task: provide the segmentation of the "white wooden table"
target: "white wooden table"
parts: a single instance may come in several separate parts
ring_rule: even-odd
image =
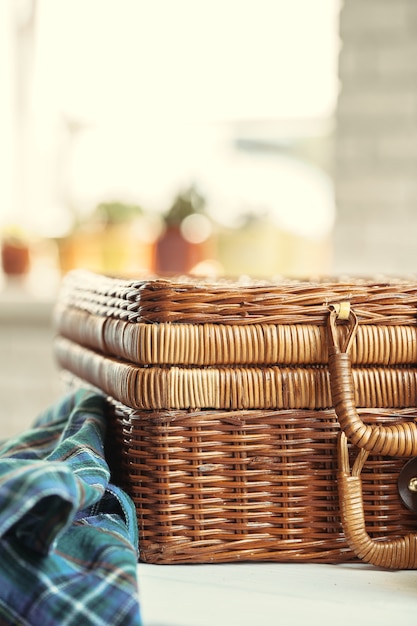
[[[296,626],[300,625],[341,626],[414,626],[417,622],[417,571],[381,571],[365,565],[266,564],[164,565],[140,564],[138,566],[142,615],[145,626]]]

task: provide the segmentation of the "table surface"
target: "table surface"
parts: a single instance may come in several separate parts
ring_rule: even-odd
[[[329,565],[315,564],[247,563],[204,565],[155,565],[139,563],[138,567],[141,605],[144,626],[246,626],[293,625],[348,626],[365,624],[383,626],[398,624],[402,626],[415,625],[417,618],[417,571],[391,571],[379,570],[363,564]]]

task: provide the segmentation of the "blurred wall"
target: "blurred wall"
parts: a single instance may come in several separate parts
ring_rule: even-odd
[[[337,217],[334,235],[334,268],[335,272],[408,274],[417,270],[416,238],[417,228],[417,2],[413,0],[345,0],[340,16],[341,51],[339,61],[339,74],[341,89],[337,108],[335,146],[335,187],[337,207]]]
[[[51,323],[52,312],[49,304],[22,298],[18,301],[0,301],[0,349],[1,353],[0,366],[0,440],[6,439],[30,427],[36,418],[64,392],[52,350],[54,334]]]

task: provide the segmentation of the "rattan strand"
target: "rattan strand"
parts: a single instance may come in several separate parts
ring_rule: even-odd
[[[339,431],[334,411],[136,411],[112,402],[110,416],[112,432],[117,433],[120,449],[120,470],[125,479],[123,484],[135,503],[139,526],[141,559],[152,563],[192,563],[242,561],[313,561],[331,563],[347,561],[356,557],[343,536],[337,489],[337,460],[336,439]],[[404,460],[371,456],[362,473],[365,524],[370,535],[379,539],[392,538],[411,532],[415,525],[415,517],[402,505],[397,492],[396,479]],[[388,422],[410,419],[410,411],[404,409],[393,416],[386,411],[362,411],[363,419],[368,422]]]
[[[369,535],[366,526],[366,518],[361,475],[360,471],[356,473],[350,471],[347,439],[343,432],[339,438],[338,453],[339,461],[338,484],[342,523],[346,541],[358,557],[363,561],[379,567],[394,569],[417,569],[417,531],[383,541],[376,540]]]
[[[417,425],[414,421],[384,428],[380,425],[376,428],[363,423],[356,409],[357,403],[357,393],[355,399],[354,385],[349,358],[347,354],[342,353],[331,355],[329,360],[330,382],[332,400],[342,429],[346,434],[351,442],[361,448],[385,455],[407,457],[417,455]],[[375,392],[375,400],[378,395],[382,400],[379,405],[384,406],[389,394],[389,382],[387,378],[388,370],[384,370],[379,380],[365,381],[367,385],[367,394]],[[369,406],[378,406],[378,403],[372,402]],[[414,402],[410,398],[410,406]]]
[[[414,421],[386,427],[379,425],[375,427],[363,423],[356,409],[356,402],[351,362],[349,353],[359,326],[358,321],[354,313],[349,313],[350,329],[347,339],[341,345],[337,331],[337,314],[334,310],[329,317],[328,331],[329,345],[329,363],[330,385],[332,401],[341,428],[353,444],[364,450],[371,451],[384,455],[408,457],[417,455],[417,425]],[[386,378],[388,368],[379,380],[373,380],[373,386],[376,396],[383,398],[379,405],[386,406],[384,402],[388,396],[389,384]],[[371,391],[370,380],[366,381],[369,390]],[[374,402],[373,407],[379,404]]]
[[[347,280],[298,281],[286,280],[257,282],[221,281],[211,282],[185,277],[169,280],[157,278],[144,280],[128,280],[108,277],[81,270],[74,270],[64,278],[59,298],[62,304],[73,306],[94,314],[139,322],[163,322],[243,324],[267,322],[281,324],[326,324],[329,304],[346,300],[351,302],[362,323],[383,323],[389,325],[416,325],[417,291],[417,281],[390,278],[378,280],[353,279]]]
[[[327,332],[325,328],[315,325],[297,325],[253,324],[249,325],[217,324],[152,324],[134,323],[93,314],[71,307],[58,306],[55,312],[55,326],[57,333],[80,344],[111,356],[119,357],[138,365],[167,364],[171,365],[262,364],[280,364],[287,365],[324,364],[328,363]],[[352,363],[362,365],[380,365],[417,364],[417,326],[361,325],[358,330],[351,352]],[[347,331],[346,326],[340,326],[338,330],[343,337]]]
[[[295,408],[323,409],[333,407],[328,367],[324,366],[314,367],[218,367],[196,368],[176,367],[141,367],[104,356],[61,337],[56,337],[54,350],[59,366],[71,372],[107,393],[129,407],[142,409],[201,408],[250,409]],[[353,371],[356,407],[409,407],[416,405],[417,389],[417,369],[401,367],[357,367]]]

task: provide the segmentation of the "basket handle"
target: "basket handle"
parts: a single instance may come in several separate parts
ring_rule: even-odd
[[[413,422],[399,423],[387,426],[365,424],[358,415],[355,404],[353,378],[349,351],[355,336],[358,325],[357,317],[350,309],[349,303],[330,305],[330,314],[328,319],[329,353],[328,365],[329,369],[331,394],[334,407],[341,429],[352,443],[360,448],[376,454],[407,457],[417,456],[417,424]],[[339,335],[337,331],[337,319],[346,320],[350,323],[350,329],[343,348],[340,347]]]
[[[347,543],[357,556],[363,561],[378,567],[394,569],[417,569],[417,534],[409,534],[399,538],[381,541],[372,539],[366,531],[362,489],[361,470],[370,452],[361,449],[350,471],[347,436],[341,431],[338,441],[338,486],[341,517],[343,530]]]

